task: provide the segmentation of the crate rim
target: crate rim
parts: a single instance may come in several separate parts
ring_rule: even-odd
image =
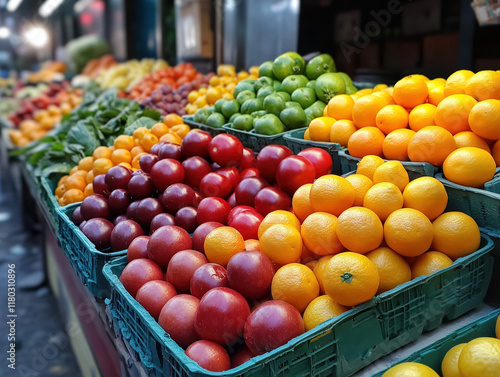
[[[295,130],[291,130],[284,134],[283,137],[284,139],[292,141],[298,140],[303,141],[314,143],[314,144],[311,144],[311,148],[316,146],[315,144],[318,144],[333,148],[339,151],[343,149],[343,148],[339,143],[327,142],[314,141],[310,140],[301,139],[295,136],[294,135],[295,132],[299,131],[303,131],[307,130],[307,127],[296,129]]]
[[[499,200],[500,198],[500,193],[494,193],[494,192],[483,189],[466,186],[455,183],[445,178],[443,173],[441,172],[440,172],[435,175],[435,178],[442,182],[442,183],[447,185],[453,188],[458,190],[469,191],[489,197],[489,198]]]
[[[253,128],[251,131],[247,131],[236,129],[231,127],[231,123],[227,123],[222,126],[222,128],[227,130],[228,129],[237,133],[240,133],[244,135],[254,136],[266,140],[271,140],[275,138],[283,137],[288,134],[294,131],[305,129],[308,127],[304,127],[296,129],[286,131],[273,135],[265,135],[256,133]]]

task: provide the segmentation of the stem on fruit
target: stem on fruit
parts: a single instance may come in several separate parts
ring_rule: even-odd
[[[353,277],[352,273],[346,272],[345,273],[341,275],[341,281],[344,282],[350,283],[352,281]]]

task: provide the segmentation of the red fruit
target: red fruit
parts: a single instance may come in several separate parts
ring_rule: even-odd
[[[234,290],[226,287],[212,289],[203,296],[197,309],[195,321],[195,330],[202,339],[213,341],[221,345],[229,347],[236,343],[242,338],[244,325],[246,320],[250,313],[249,305],[243,296]]]
[[[241,159],[243,155],[243,145],[240,140],[236,137],[232,135],[226,134],[219,134],[212,139],[209,146],[209,154],[212,161],[218,164],[222,167],[236,165]]]
[[[228,216],[228,224],[232,222],[236,216],[243,212],[248,211],[254,211],[255,213],[255,208],[245,205],[238,205],[234,207],[233,207],[229,213]]]
[[[206,263],[195,270],[190,282],[190,291],[192,295],[196,297],[201,299],[206,292],[213,288],[220,287],[228,287],[227,270],[222,266],[218,264],[214,263]]]
[[[126,190],[122,189],[117,189],[112,191],[108,198],[108,201],[107,201],[109,208],[113,214],[122,214],[126,213],[127,209],[131,202],[131,198],[129,194]]]
[[[256,160],[255,153],[249,148],[244,147],[243,150],[243,155],[239,162],[239,168],[242,170],[249,168],[255,168],[256,166]]]
[[[251,359],[252,358],[256,356],[256,355],[251,352],[246,345],[242,345],[239,349],[232,354],[231,359],[231,368],[235,368],[245,363]]]
[[[233,207],[237,206],[236,200],[234,192],[228,197],[227,201],[231,207],[231,208],[235,208]]]
[[[166,159],[173,159],[179,161],[183,160],[182,159],[181,147],[177,144],[167,142],[161,146],[158,150],[158,154],[159,160]]]
[[[161,268],[166,269],[170,260],[174,254],[182,250],[192,249],[192,242],[188,232],[182,228],[174,225],[168,225],[158,228],[150,237],[147,249],[149,259],[157,263]]]
[[[212,140],[212,136],[206,132],[199,130],[192,130],[185,136],[181,144],[181,151],[184,158],[186,159],[193,156],[199,156],[205,159],[209,159],[209,146]]]
[[[135,238],[129,245],[127,252],[127,262],[130,262],[135,259],[144,258],[148,258],[147,250],[147,246],[149,241],[149,236],[142,235]]]
[[[252,177],[241,180],[234,190],[235,194],[236,202],[240,205],[246,205],[254,208],[254,203],[255,197],[260,190],[269,185],[263,178],[259,177]]]
[[[111,233],[114,227],[112,223],[108,220],[103,218],[96,217],[83,222],[80,225],[83,233],[95,246],[97,250],[102,251],[110,247]]]
[[[132,241],[137,237],[143,235],[143,230],[139,224],[133,220],[128,219],[120,222],[115,226],[111,232],[110,241],[112,251],[117,251],[126,250],[129,246]]]
[[[268,352],[275,349],[280,346],[285,344],[292,339],[304,333],[304,325],[301,314],[295,307],[288,303],[280,300],[271,300],[263,303],[250,314],[244,327],[244,333],[245,341],[249,349],[254,353],[258,355]]]
[[[103,196],[98,194],[94,194],[84,198],[80,206],[81,215],[84,220],[88,220],[92,218],[101,218],[110,219],[110,211],[107,199]]]
[[[110,168],[105,175],[105,182],[109,192],[120,188],[127,189],[128,183],[132,176],[132,172],[127,168],[123,166],[118,165]]]
[[[159,155],[160,148],[167,143],[165,142],[159,142],[155,144],[151,147],[150,153],[154,155]],[[171,143],[171,144],[176,145],[178,144]],[[169,157],[167,158],[171,158],[173,157]]]
[[[153,233],[159,228],[166,225],[175,225],[175,220],[174,216],[168,213],[160,213],[153,218],[150,224],[150,230],[151,234]]]
[[[210,221],[215,221],[223,224],[227,224],[227,218],[231,208],[228,202],[221,198],[215,197],[208,197],[203,199],[199,204],[197,210],[197,220],[199,224]]]
[[[163,213],[163,209],[159,200],[155,198],[143,198],[139,203],[135,211],[134,217],[137,221],[140,224],[146,228],[149,228],[150,224],[154,217],[161,213]]]
[[[264,254],[258,251],[243,251],[233,256],[229,261],[227,268],[228,281],[229,287],[235,290],[245,297],[249,301],[257,300],[269,293],[272,281],[275,271],[271,260]]]
[[[131,197],[135,200],[150,197],[155,193],[156,189],[153,183],[153,181],[150,175],[145,173],[143,174],[133,174],[129,182],[128,181],[128,186],[127,190]]]
[[[192,239],[193,249],[198,251],[204,254],[204,242],[207,235],[214,229],[225,225],[221,223],[214,221],[209,221],[199,225],[195,230],[192,235]]]
[[[102,175],[97,175],[93,180],[93,186],[94,194],[102,195],[102,196],[106,198],[108,197],[110,193],[105,182],[105,174],[100,174]]]
[[[159,161],[158,155],[150,154],[151,153],[140,156],[139,161],[140,168],[146,173],[150,173],[152,168],[155,163]]]
[[[176,183],[171,185],[161,194],[159,198],[162,205],[166,212],[173,214],[177,213],[178,210],[184,207],[190,206],[193,207],[195,203],[195,191],[189,186],[183,183]]]
[[[254,210],[250,211],[245,211],[235,216],[231,223],[228,222],[228,225],[234,228],[239,231],[245,240],[250,239],[258,239],[258,230],[259,226],[263,219],[263,216],[258,213]]]
[[[153,183],[158,190],[162,191],[166,189],[169,185],[176,183],[180,183],[184,181],[184,169],[180,162],[176,160],[172,159],[164,159],[159,161],[155,164],[151,170],[151,175]]]
[[[231,194],[233,188],[230,179],[224,175],[213,172],[210,172],[202,178],[199,187],[200,194],[204,197],[217,197],[225,199],[227,197]]]
[[[79,226],[84,220],[81,214],[81,208],[79,205],[73,212],[72,216],[71,216],[73,223],[77,226]]]
[[[139,288],[135,298],[149,313],[155,320],[157,320],[164,305],[177,294],[175,287],[172,284],[162,280],[154,280],[146,283]]]
[[[276,187],[265,187],[256,194],[254,202],[255,208],[262,216],[266,216],[269,213],[276,210],[288,210],[291,206],[291,198],[287,193],[280,189]]]
[[[281,145],[268,145],[261,150],[257,156],[256,162],[256,166],[261,176],[269,182],[273,183],[276,182],[276,176],[277,168],[280,162],[285,158],[294,154],[292,152],[289,148]]]
[[[231,167],[226,167],[217,169],[216,172],[217,173],[226,177],[230,180],[232,189],[231,190],[235,188],[239,181],[239,173],[237,168],[233,166],[229,166]]]
[[[175,225],[179,226],[184,229],[189,233],[193,233],[197,226],[197,212],[196,208],[187,206],[189,207],[184,207],[178,210],[176,214],[174,219],[175,221]]]
[[[316,172],[314,166],[311,162],[304,157],[295,155],[284,158],[279,164],[276,175],[276,180],[279,187],[291,196],[292,196],[298,188],[304,184],[311,183],[315,180]]]
[[[190,293],[190,281],[195,271],[201,266],[208,262],[205,255],[195,250],[184,250],[177,253],[171,258],[165,276],[165,280],[172,284],[174,286],[178,293]]]
[[[241,171],[239,175],[239,177],[240,181],[247,178],[254,177],[260,177],[259,171],[255,167],[253,168],[247,168]]]
[[[163,270],[154,262],[152,260],[140,258],[141,259],[135,259],[126,265],[120,277],[120,281],[128,292],[134,297],[135,297],[139,288],[146,283],[153,280],[163,280]]]
[[[198,189],[201,181],[204,176],[212,171],[210,164],[203,158],[198,156],[194,156],[188,158],[182,162],[182,166],[184,167],[185,173],[184,183],[196,190]]]
[[[181,294],[172,298],[163,306],[158,319],[159,324],[179,346],[185,349],[194,342],[199,339],[194,327],[194,323],[197,309],[199,304],[199,299],[191,295]]]
[[[197,363],[203,368],[209,371],[216,372],[222,372],[231,368],[231,363],[230,358],[226,350],[218,344],[207,340],[198,340],[189,346],[186,350],[186,355]]]
[[[324,175],[331,174],[332,167],[333,165],[332,158],[328,152],[320,148],[312,147],[301,151],[296,155],[304,157],[312,163],[315,168],[316,175],[315,178],[317,178]]]

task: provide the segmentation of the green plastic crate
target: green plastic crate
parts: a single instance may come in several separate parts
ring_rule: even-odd
[[[115,252],[102,252],[97,250],[94,245],[80,230],[71,219],[73,212],[81,203],[77,203],[56,209],[60,218],[58,236],[61,248],[71,263],[76,273],[81,281],[95,297],[102,298],[109,297],[111,289],[108,281],[103,275],[102,270],[105,264],[114,258],[126,255],[126,250]]]
[[[221,373],[208,372],[186,357],[183,351],[147,312],[125,289],[118,279],[126,263],[126,258],[116,259],[105,265],[103,273],[111,284],[111,297],[106,301],[112,315],[118,322],[124,336],[141,356],[145,365],[170,376],[349,376],[383,356],[417,339],[423,332],[436,328],[445,318],[451,320],[479,306],[484,298],[491,278],[492,266],[490,252],[494,245],[489,237],[482,235],[480,250],[456,261],[452,265],[429,276],[422,276],[382,294],[367,302],[322,324],[272,351],[256,357],[237,368]],[[458,291],[448,299],[451,290]]]
[[[424,364],[430,367],[441,376],[441,362],[448,351],[453,347],[459,344],[468,342],[479,337],[495,337],[495,328],[497,319],[500,314],[500,309],[497,309],[469,324],[461,328],[456,330],[418,351],[390,366],[406,362],[416,362]],[[371,377],[381,377],[386,371],[384,371]]]
[[[191,116],[183,116],[184,123],[188,125],[192,128],[197,128],[204,131],[208,133],[212,136],[215,136],[221,133],[226,133],[226,132],[222,127],[220,128],[216,128],[200,123],[194,121],[194,116],[190,115]]]
[[[283,137],[286,145],[294,154],[298,154],[302,150],[312,147],[320,148],[328,152],[332,158],[333,165],[332,168],[332,174],[341,174],[342,170],[341,169],[340,160],[338,154],[342,148],[339,143],[335,143],[317,142],[309,140],[304,140],[303,136],[307,128],[301,128],[303,129],[293,130],[284,134]]]
[[[53,231],[58,234],[60,220],[57,211],[61,207],[55,197],[54,193],[57,183],[61,176],[59,175],[53,175],[49,177],[41,177],[41,189],[39,193],[40,197],[40,201],[43,207],[47,214],[49,224]]]
[[[434,176],[437,172],[437,168],[428,163],[422,162],[417,162],[401,161],[402,165],[404,166],[408,173],[410,180],[423,176]],[[345,174],[352,171],[356,171],[358,163],[362,159],[355,157],[351,156],[346,148],[344,148],[338,152],[340,160],[342,173]],[[388,159],[383,161],[389,161]]]

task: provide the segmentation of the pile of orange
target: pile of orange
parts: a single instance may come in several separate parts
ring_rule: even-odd
[[[363,89],[352,95],[340,95],[333,97],[325,108],[323,117],[314,119],[310,124],[303,138],[316,141],[337,143],[348,148],[350,155],[360,158],[369,155],[376,155],[387,159],[403,161],[426,162],[438,167],[442,167],[446,178],[456,183],[473,187],[481,187],[494,176],[495,169],[500,163],[500,71],[481,71],[476,73],[466,70],[461,70],[450,75],[447,79],[439,78],[431,80],[422,75],[413,75],[402,78],[392,87],[378,85],[371,89]]]
[[[218,65],[217,74],[210,79],[208,88],[204,87],[190,92],[187,98],[189,103],[186,106],[186,112],[189,114],[195,114],[197,110],[203,108],[214,105],[216,101],[222,98],[233,99],[233,94],[236,84],[242,80],[249,78],[252,79],[258,79],[258,71],[259,67],[251,67],[248,72],[244,70],[236,73],[234,65]]]
[[[137,128],[132,135],[119,135],[114,141],[112,146],[101,146],[95,149],[92,155],[81,159],[77,166],[73,167],[69,174],[64,176],[59,180],[54,194],[58,202],[62,206],[82,201],[86,197],[93,194],[93,181],[95,176],[106,173],[112,166],[121,165],[134,171],[140,169],[139,160],[141,156],[149,152],[154,144],[161,142],[169,142],[180,144],[185,136],[190,131],[190,127],[183,123],[182,118],[175,114],[168,114],[162,121],[157,123],[150,129],[143,127]]]

